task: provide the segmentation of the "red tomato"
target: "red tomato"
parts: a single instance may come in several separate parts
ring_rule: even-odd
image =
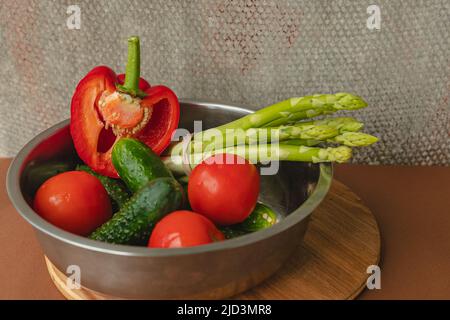
[[[223,240],[224,240],[224,236],[209,219],[201,215],[191,211],[175,211],[166,216],[157,223],[153,231],[149,240],[148,247],[155,248],[174,248],[187,247],[201,245]]]
[[[256,204],[259,192],[259,184],[260,180],[258,171],[256,167],[243,158],[235,155],[225,154],[218,154],[207,159],[194,168],[189,178],[188,189],[188,195],[191,207],[194,211],[204,215],[210,219],[215,223],[221,225],[229,225],[241,222],[247,218],[254,208]]]
[[[107,192],[99,180],[88,173],[80,171],[71,171],[59,174],[49,179],[41,185],[36,194],[34,201],[34,210],[42,217],[56,226],[65,230],[79,235],[86,236],[93,232],[95,229],[111,218],[112,214],[111,204]]]

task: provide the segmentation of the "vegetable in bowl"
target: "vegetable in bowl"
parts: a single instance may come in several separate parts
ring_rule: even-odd
[[[260,181],[258,170],[255,165],[236,155],[217,154],[204,161],[193,170],[189,178],[188,187],[188,191],[189,203],[194,211],[202,214],[210,219],[215,223],[222,226],[235,224],[243,222],[250,214],[255,207],[259,195]]]
[[[179,102],[174,92],[163,85],[153,86],[140,77],[140,45],[138,37],[131,37],[128,41],[128,59],[125,76],[117,76],[113,70],[105,66],[98,66],[91,70],[78,84],[71,101],[71,117],[70,128],[75,148],[79,156],[91,169],[100,174],[118,179],[118,175],[112,163],[111,158],[112,147],[116,141],[125,136],[131,136],[143,142],[152,148],[155,153],[159,154],[169,145],[172,131],[177,128],[179,120]]]
[[[110,219],[112,215],[112,209],[106,190],[98,179],[88,173],[81,171],[68,171],[54,176],[44,182],[38,189],[34,198],[33,206],[34,210],[46,220],[67,231],[83,236],[87,236],[98,227]]]

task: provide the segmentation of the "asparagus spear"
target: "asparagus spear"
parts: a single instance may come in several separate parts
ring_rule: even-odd
[[[354,110],[366,107],[367,105],[360,97],[345,93],[338,93],[334,95],[325,94],[321,95],[308,96],[300,98],[293,98],[281,102],[270,107],[265,108],[259,111],[265,110],[270,111],[278,108],[280,113],[278,117],[274,117],[260,126],[266,127],[273,126],[278,126],[283,124],[295,122],[300,120],[333,113],[339,110]],[[289,101],[296,106],[290,108],[287,106]]]
[[[276,127],[285,124],[289,124],[294,123],[301,120],[308,119],[318,116],[324,115],[331,114],[334,112],[326,109],[318,109],[314,110],[308,109],[310,110],[304,110],[296,112],[289,114],[287,118],[285,117],[280,117],[265,124],[261,127]]]
[[[311,139],[324,140],[338,135],[339,131],[335,128],[325,125],[316,125],[309,123],[301,123],[291,126],[283,126],[272,128],[251,128],[245,131],[245,143],[249,144],[254,143],[272,143],[276,141],[281,141],[293,139]],[[239,134],[238,130],[237,134]]]
[[[279,137],[280,135],[280,140],[293,139],[311,139],[322,140],[336,136],[339,132],[341,134],[347,132],[357,132],[363,128],[363,123],[351,117],[340,117],[336,118],[329,118],[306,122],[298,122],[288,126],[283,126],[276,128],[280,130]],[[257,129],[261,131],[266,129]],[[301,128],[301,132],[297,130]],[[355,138],[359,136],[356,134]]]
[[[317,140],[311,139],[291,139],[293,140],[284,141],[283,143],[288,145],[305,146],[311,147],[316,146],[324,142],[324,141]]]
[[[296,140],[292,143],[288,142],[288,144],[314,146],[323,141],[335,142],[350,146],[361,146],[368,145],[375,142],[372,136],[358,135],[348,135],[335,137],[348,131],[357,131],[361,129],[363,124],[353,118],[347,117],[340,118],[325,119],[307,122],[299,122],[292,125],[288,125],[276,127],[252,128],[246,130],[236,129],[227,129],[224,138],[222,131],[217,131],[220,139],[214,139],[215,145],[205,141],[209,149],[222,148],[229,146],[242,144],[269,143],[273,143],[277,141]],[[191,148],[191,152],[201,152],[205,150],[204,141],[198,141],[199,137],[204,138],[206,137],[198,135],[192,143]],[[181,146],[177,149],[181,153]],[[173,148],[172,153],[177,150]],[[205,140],[210,138],[208,136]]]
[[[327,118],[319,120],[312,121],[311,123],[315,125],[325,125],[330,126],[335,128],[340,132],[338,133],[351,132],[355,132],[359,131],[363,128],[364,124],[361,122],[351,117],[339,117],[335,118]]]
[[[328,118],[306,122],[299,122],[302,123],[308,123],[316,125],[327,125],[338,129],[340,133],[349,131],[354,132],[361,130],[364,126],[363,123],[351,117],[339,117],[335,118]],[[285,119],[277,119],[263,126],[264,127],[276,127],[285,123]],[[295,124],[298,120],[303,118],[296,119],[296,116],[291,118],[292,119],[286,123],[289,124]],[[302,117],[305,118],[307,117]]]
[[[322,140],[318,139],[314,140],[315,139],[295,139],[289,140],[283,143],[294,145],[315,146],[324,142],[337,143],[351,147],[359,147],[368,146],[378,141],[377,137],[365,133],[357,132],[343,132],[342,134],[326,139]]]
[[[262,109],[222,126],[218,127],[219,129],[234,128],[238,128],[247,129],[253,127],[255,128],[260,127],[272,121],[280,118],[283,119],[287,122],[293,113],[305,111],[307,116],[308,112],[313,116],[316,116],[320,114],[334,112],[340,110],[354,110],[366,107],[367,105],[360,97],[347,93],[337,93],[335,94],[322,94],[288,99]]]
[[[219,138],[214,141],[217,144],[213,147],[207,139],[211,138],[207,135],[197,135],[192,142],[191,150],[195,152],[203,151],[207,145],[212,148],[243,144],[266,143],[272,143],[276,141],[281,141],[297,139],[303,140],[294,144],[299,145],[313,146],[327,139],[331,139],[341,133],[349,131],[357,131],[361,129],[363,124],[353,118],[347,117],[327,119],[305,122],[300,122],[290,125],[275,127],[251,128],[246,130],[236,129],[225,129],[225,138],[222,131],[218,130]],[[207,141],[199,141],[200,137]],[[211,129],[206,133],[212,133]]]
[[[305,122],[289,126],[285,126],[262,128],[251,128],[247,130],[237,129],[226,129],[224,138],[222,131],[214,131],[216,136],[207,136],[209,135],[196,136],[194,140],[190,142],[190,153],[196,153],[210,151],[243,144],[265,144],[294,139],[311,140],[317,140],[322,141],[339,135],[339,130],[331,126],[323,125],[316,125],[312,122]],[[171,147],[170,154],[181,154],[184,146],[180,145]],[[207,133],[213,133],[210,129]],[[200,138],[205,139],[199,141]]]
[[[193,168],[203,160],[215,154],[227,153],[239,155],[254,163],[260,162],[277,161],[286,161],[309,162],[317,163],[322,162],[346,162],[351,158],[352,152],[351,148],[345,146],[322,148],[316,147],[298,146],[280,143],[281,144],[268,144],[260,145],[256,144],[248,145],[241,145],[200,153],[194,153],[187,155],[190,168]],[[162,157],[164,164],[176,175],[183,175],[185,171],[183,163],[183,157],[179,155]]]

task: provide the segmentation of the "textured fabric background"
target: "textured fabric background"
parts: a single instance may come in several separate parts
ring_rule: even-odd
[[[318,93],[346,91],[361,95],[369,104],[369,108],[353,114],[366,122],[366,131],[380,137],[381,141],[372,148],[365,148],[357,152],[354,161],[362,163],[409,164],[450,164],[450,113],[449,109],[450,79],[450,0],[415,0],[405,1],[364,0],[352,1],[280,1],[258,0],[235,1],[229,0],[205,1],[134,1],[130,0],[112,1],[40,1],[0,0],[0,156],[11,156],[35,134],[69,116],[69,102],[78,80],[94,66],[105,63],[120,73],[124,71],[126,56],[126,38],[134,34],[141,36],[142,74],[153,84],[165,84],[173,88],[179,97],[226,102],[258,108],[289,97]],[[66,24],[67,7],[72,4],[80,5],[81,13],[81,30],[69,30]],[[381,7],[381,31],[366,28],[367,8],[372,3]]]

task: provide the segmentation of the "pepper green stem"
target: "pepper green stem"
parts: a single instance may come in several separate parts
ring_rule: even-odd
[[[123,85],[117,85],[117,89],[121,92],[129,94],[134,97],[138,97],[142,98],[146,96],[146,93],[139,89],[140,69],[140,44],[139,37],[133,36],[128,39],[128,59],[126,67],[125,79]]]

